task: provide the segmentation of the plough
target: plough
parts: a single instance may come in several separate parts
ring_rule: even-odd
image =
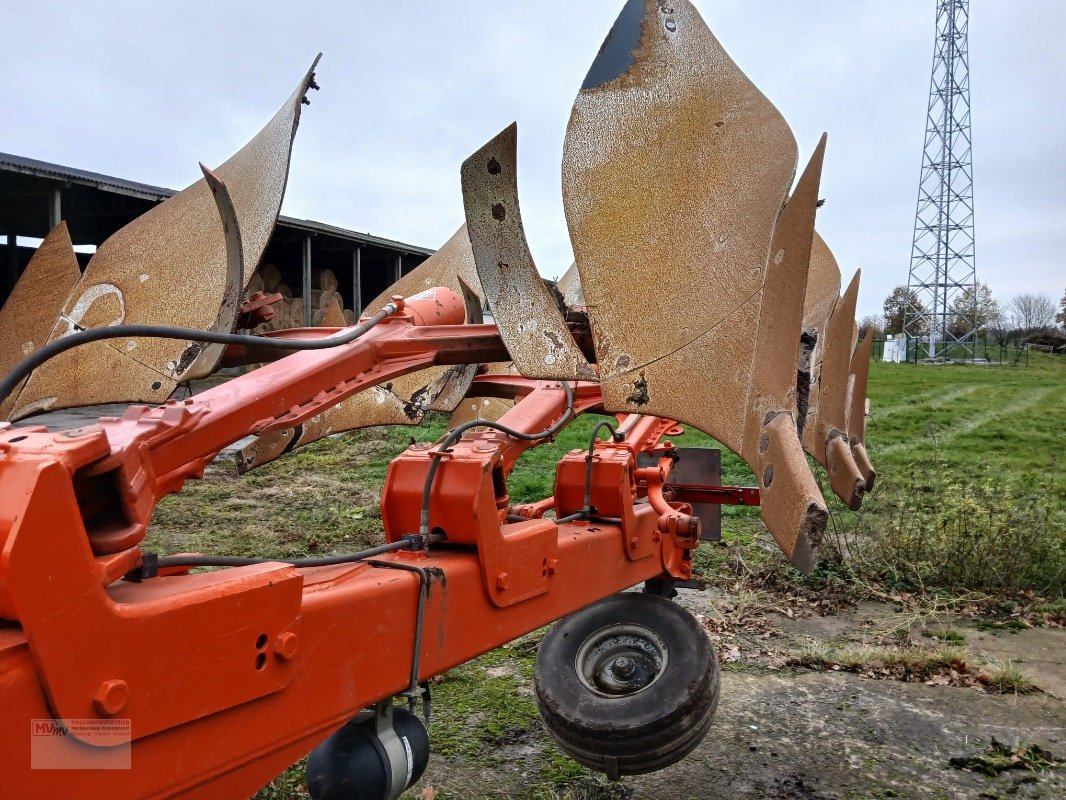
[[[768,531],[798,568],[812,569],[828,511],[804,452],[827,469],[832,490],[854,508],[875,480],[863,443],[868,339],[855,351],[855,278],[841,298],[839,268],[814,228],[824,136],[793,187],[798,148],[782,116],[735,65],[687,0],[628,0],[588,73],[573,108],[564,146],[562,195],[576,263],[556,288],[541,280],[525,239],[517,195],[516,126],[507,127],[461,165],[466,222],[439,251],[371,304],[356,326],[234,334],[246,288],[281,208],[292,142],[316,65],[269,124],[227,163],[110,237],[80,275],[62,224],[45,239],[0,317],[0,342],[21,344],[3,354],[0,402],[11,420],[54,409],[108,402],[133,402],[124,413],[72,431],[0,424],[0,734],[4,796],[246,797],[309,752],[307,782],[313,798],[396,798],[419,778],[427,761],[428,679],[560,618],[539,647],[535,693],[545,726],[572,758],[613,778],[664,768],[695,749],[710,727],[718,701],[719,674],[711,642],[692,616],[667,599],[692,576],[692,554],[726,502],[759,505]],[[383,544],[359,552],[285,561],[203,554],[153,554],[142,547],[155,504],[194,478],[228,445],[254,435],[236,459],[243,473],[321,437],[372,425],[417,424],[430,411],[455,412],[447,434],[437,443],[412,445],[391,462],[381,494]],[[584,413],[604,414],[587,447],[558,461],[553,494],[538,502],[515,505],[506,481],[518,458]],[[739,455],[757,476],[757,487],[720,487],[716,451],[676,447],[683,425],[702,430]],[[101,769],[113,749],[69,722],[128,720],[130,770]],[[262,365],[183,401],[169,398],[178,384],[229,365]],[[31,726],[44,719],[67,724],[49,745],[59,764],[35,768]],[[36,291],[32,316],[23,299]]]

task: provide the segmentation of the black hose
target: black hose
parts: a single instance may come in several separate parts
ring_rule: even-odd
[[[587,463],[586,467],[585,486],[583,509],[582,513],[586,518],[591,515],[592,509],[590,501],[593,459],[595,443],[598,434],[601,429],[606,428],[611,431],[612,437],[616,433],[616,429],[608,420],[601,420],[592,430],[589,441],[588,451],[586,459]]]
[[[233,344],[298,351],[326,349],[350,343],[364,334],[384,319],[397,311],[396,304],[388,303],[379,312],[341,336],[307,340],[296,340],[156,325],[121,325],[92,328],[68,335],[52,341],[19,362],[0,382],[0,403],[4,402],[17,386],[38,367],[61,353],[87,343],[109,339],[131,337],[186,340],[216,344]]]
[[[233,567],[246,566],[267,563],[285,563],[300,568],[329,566],[356,562],[379,555],[400,550],[415,550],[423,546],[418,539],[406,539],[399,541],[385,544],[352,553],[297,559],[201,555],[179,555],[158,557],[158,568]],[[444,537],[429,537],[436,540]]]
[[[419,534],[424,537],[429,535],[429,512],[430,498],[434,481],[441,460],[450,447],[468,430],[477,427],[486,427],[501,431],[507,435],[520,440],[533,441],[549,438],[557,432],[573,417],[574,397],[573,390],[567,382],[563,380],[562,385],[566,394],[567,406],[561,418],[543,431],[533,434],[529,434],[514,430],[495,421],[483,420],[472,420],[457,427],[449,432],[436,452],[432,453],[432,462],[429,468],[423,490]]]

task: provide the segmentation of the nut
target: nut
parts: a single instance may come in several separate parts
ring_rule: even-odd
[[[94,706],[99,714],[107,716],[113,716],[121,711],[127,703],[129,698],[129,688],[127,683],[120,679],[110,679],[101,683],[94,696],[93,701]]]

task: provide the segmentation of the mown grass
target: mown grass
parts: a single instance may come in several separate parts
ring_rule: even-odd
[[[987,466],[1002,481],[1017,487],[1040,485],[1048,478],[1060,497],[1066,493],[1066,476],[1062,462],[1066,436],[1066,358],[1034,352],[1028,366],[1004,366],[872,364],[869,391],[872,409],[866,425],[869,449],[881,475],[905,475],[911,468],[929,465],[937,452],[948,470],[959,475],[970,474],[978,467]]]

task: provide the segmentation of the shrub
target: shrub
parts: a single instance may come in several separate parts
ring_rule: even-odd
[[[859,514],[843,521],[845,552],[857,571],[905,588],[963,590],[990,592],[1033,590],[1045,595],[1060,596],[1066,592],[1066,511],[1051,484],[1035,486],[1024,494],[996,480],[986,468],[973,478],[947,477],[949,472],[938,456],[921,472],[910,475],[905,488],[887,478]]]

